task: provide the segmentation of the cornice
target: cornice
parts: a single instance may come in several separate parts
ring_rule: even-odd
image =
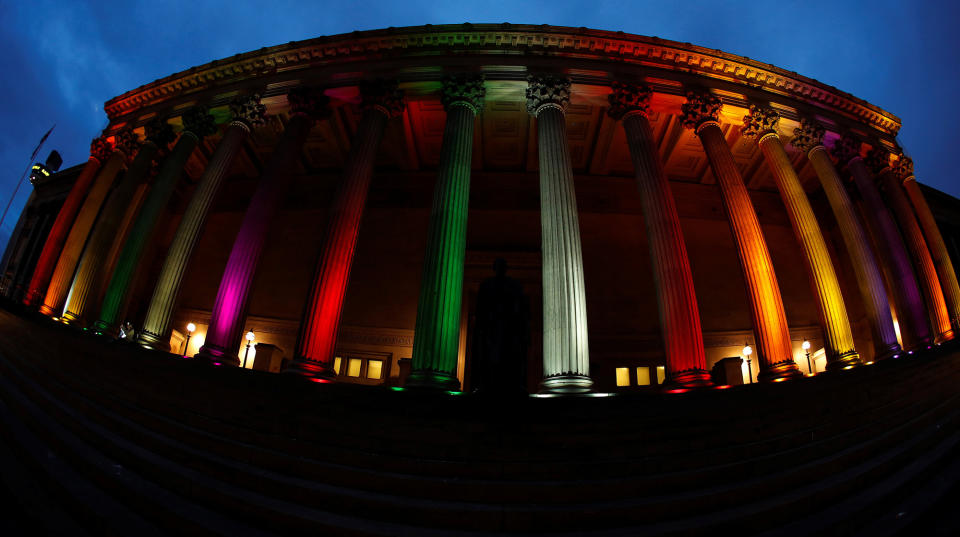
[[[107,101],[104,107],[111,121],[140,108],[214,87],[224,87],[264,76],[290,73],[291,78],[301,76],[306,69],[380,60],[437,58],[447,53],[440,65],[462,63],[465,57],[491,56],[491,64],[502,65],[505,57],[568,58],[604,62],[603,70],[612,62],[621,66],[654,68],[719,80],[768,92],[840,113],[894,136],[901,126],[898,117],[857,97],[796,73],[748,58],[686,43],[616,32],[567,27],[501,24],[465,24],[392,28],[321,37],[264,48],[208,63],[152,82]]]

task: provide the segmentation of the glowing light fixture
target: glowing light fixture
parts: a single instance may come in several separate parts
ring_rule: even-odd
[[[243,363],[241,367],[246,368],[247,357],[248,357],[250,347],[255,338],[255,333],[251,330],[246,333],[245,338],[247,342],[246,344]]]
[[[804,350],[808,364],[808,374],[811,376],[816,373],[813,369],[811,360],[810,359],[810,354],[809,350],[811,347],[811,343],[805,339],[802,344],[802,349]]]
[[[753,351],[752,347],[748,344],[746,344],[742,350],[743,354],[746,358],[748,370],[748,383],[752,383],[752,372],[751,361],[750,356],[752,355]]]
[[[196,329],[196,325],[193,323],[188,323],[186,327],[187,333],[188,334],[185,342],[183,352],[183,356],[186,357],[189,347],[189,342],[191,337],[193,333]]]

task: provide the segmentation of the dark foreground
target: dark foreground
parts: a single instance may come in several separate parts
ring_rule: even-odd
[[[468,396],[310,383],[294,377],[215,367],[101,340],[66,327],[0,310],[0,502],[13,516],[0,517],[0,535],[333,534],[426,536],[454,534],[685,535],[960,535],[960,487],[960,351],[944,348],[922,355],[786,383],[687,393],[494,401]]]

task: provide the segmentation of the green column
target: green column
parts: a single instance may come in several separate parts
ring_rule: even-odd
[[[434,193],[416,323],[412,360],[412,371],[406,385],[453,390],[460,389],[460,384],[456,375],[460,324],[473,139],[475,117],[481,109],[485,90],[482,78],[448,78],[443,85],[442,101],[447,112],[438,178]]]
[[[213,117],[208,114],[205,107],[195,107],[183,115],[184,130],[169,156],[163,161],[153,186],[131,230],[115,267],[103,300],[97,320],[94,324],[94,330],[98,333],[113,335],[118,329],[136,269],[149,238],[161,214],[167,205],[175,187],[181,176],[184,165],[202,137],[213,133],[216,129]]]

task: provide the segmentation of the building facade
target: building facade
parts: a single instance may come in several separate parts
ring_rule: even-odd
[[[133,326],[139,344],[220,364],[300,374],[319,382],[404,385],[455,391],[470,389],[479,291],[500,258],[529,301],[526,383],[528,392],[571,393],[664,386],[674,390],[790,378],[874,362],[953,339],[960,320],[960,295],[955,270],[957,235],[955,199],[918,186],[910,160],[896,142],[899,118],[850,94],[774,66],[699,46],[613,32],[544,26],[466,25],[385,29],[312,39],[241,54],[166,77],[112,99],[104,105],[110,124],[97,140],[37,251],[35,262],[10,275],[23,281],[22,302],[55,319],[113,337]]]

